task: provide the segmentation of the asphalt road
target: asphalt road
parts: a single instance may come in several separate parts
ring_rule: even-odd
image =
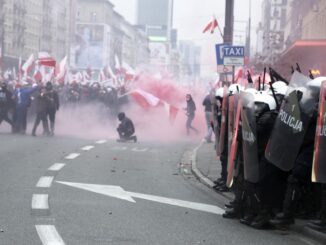
[[[0,193],[1,197],[0,208],[0,244],[8,245],[27,244],[138,244],[229,244],[317,244],[298,234],[255,230],[242,225],[238,221],[223,219],[220,214],[226,200],[221,196],[199,183],[187,169],[187,157],[183,157],[186,151],[195,147],[195,143],[185,142],[165,143],[147,142],[120,144],[111,140],[105,141],[58,137],[54,138],[13,135],[1,133],[0,138]],[[180,168],[180,163],[184,163],[184,168]]]

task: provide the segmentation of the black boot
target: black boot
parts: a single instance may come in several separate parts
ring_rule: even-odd
[[[256,217],[252,214],[249,214],[245,215],[241,220],[240,218],[240,223],[250,226],[254,220],[255,218]]]
[[[300,187],[298,182],[293,176],[289,176],[288,184],[283,205],[283,212],[276,215],[275,218],[269,222],[273,225],[279,226],[288,225],[294,224],[294,214],[299,197],[300,191]]]
[[[251,228],[252,227],[256,229],[264,229],[269,227],[269,222],[271,218],[271,217],[268,211],[266,210],[264,210],[259,213],[251,224]]]
[[[308,226],[309,227],[315,230],[326,232],[326,184],[323,184],[322,187],[322,203],[320,213],[320,219],[318,220],[312,221],[307,224]]]
[[[233,219],[237,219],[241,217],[241,213],[239,209],[238,208],[234,208],[232,209],[227,211],[223,214],[222,215],[223,218]]]

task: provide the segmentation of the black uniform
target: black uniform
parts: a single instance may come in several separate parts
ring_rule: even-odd
[[[283,203],[283,212],[279,213],[271,222],[272,224],[277,225],[283,225],[290,224],[294,223],[294,216],[297,206],[298,202],[303,196],[303,191],[307,185],[310,181],[312,166],[314,147],[314,141],[316,128],[317,114],[317,110],[310,122],[307,130],[305,134],[304,141],[302,145],[299,153],[297,157],[293,168],[287,180],[287,186]]]
[[[0,123],[1,125],[2,121],[6,121],[8,123],[12,126],[13,126],[13,121],[9,118],[8,113],[8,112],[13,106],[14,102],[12,98],[13,95],[12,94],[6,87],[6,85],[2,85],[0,88]]]

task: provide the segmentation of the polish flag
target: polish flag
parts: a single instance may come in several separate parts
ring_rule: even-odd
[[[39,52],[38,57],[38,59],[39,65],[51,67],[56,67],[56,63],[55,59],[50,56],[47,52]]]
[[[216,18],[214,15],[209,23],[208,23],[203,31],[204,34],[206,32],[209,31],[212,33],[214,33],[214,30],[218,27],[218,23]]]
[[[102,69],[99,74],[98,78],[98,82],[101,83],[105,81],[106,79],[106,77],[104,73],[103,69]]]
[[[115,82],[117,79],[117,78],[113,71],[112,70],[110,65],[108,64],[106,68],[106,72],[108,73],[110,78],[112,78]]]
[[[22,68],[23,73],[27,75],[27,74],[31,72],[33,68],[35,59],[34,56],[34,54],[31,54],[30,56],[24,64],[23,63],[21,70]]]
[[[160,103],[160,99],[155,96],[152,94],[140,89],[136,89],[136,90],[129,92],[128,95],[132,96],[132,97],[142,108],[147,109],[158,106]]]
[[[20,82],[22,75],[22,58],[20,55],[19,59],[18,70],[18,78]]]
[[[40,68],[38,65],[35,69],[33,77],[36,82],[39,82],[43,80],[43,76],[41,70],[40,72]]]
[[[122,70],[121,69],[121,65],[119,59],[117,55],[115,55],[114,59],[115,57],[115,69],[118,71]]]
[[[58,64],[55,70],[56,79],[59,83],[63,83],[64,82],[68,67],[67,62],[67,56],[65,56],[62,60],[59,65]]]
[[[125,74],[125,80],[128,81],[132,80],[136,75],[136,71],[128,64],[125,62],[122,63],[122,68],[124,69],[122,69]]]
[[[173,106],[172,105],[167,103],[168,102],[163,102],[165,110],[168,114],[169,118],[171,122],[174,122],[176,118],[179,111],[179,109],[177,107]]]

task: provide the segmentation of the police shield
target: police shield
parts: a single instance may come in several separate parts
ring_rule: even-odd
[[[227,88],[225,85],[224,88],[223,94],[222,109],[221,122],[219,140],[219,144],[217,148],[217,154],[219,157],[224,150],[225,142],[226,131],[227,115],[228,99],[227,92]]]
[[[244,171],[244,178],[248,181],[253,183],[257,183],[259,179],[259,166],[257,140],[256,120],[255,113],[255,106],[254,95],[250,93],[246,92],[241,92],[241,110],[242,132],[242,147],[243,151]]]
[[[317,102],[318,96],[313,96],[312,91],[307,85],[307,82],[311,79],[295,71],[291,79],[287,93],[282,103],[278,116],[275,121],[274,127],[265,152],[265,157],[276,166],[284,171],[288,171],[292,169],[296,158],[299,152],[301,146],[310,120],[313,114],[315,103]]]
[[[320,94],[319,109],[319,111],[317,121],[316,133],[315,138],[314,156],[313,160],[312,177],[312,182],[324,183],[325,185],[326,181],[326,153],[325,148],[326,150],[326,81],[322,83]]]
[[[235,129],[236,114],[239,100],[239,94],[235,94],[228,97],[228,136],[228,149],[232,148],[231,147],[233,136]]]
[[[238,99],[238,95],[234,95],[229,98],[233,101],[233,103],[228,105],[232,105],[235,110],[232,116],[228,118],[232,119],[232,124],[229,124],[230,131],[229,136],[231,140],[228,157],[228,173],[226,185],[229,187],[231,187],[233,183],[233,174],[237,155],[238,147],[238,143],[237,139],[239,128],[240,115],[241,109],[240,111],[241,105],[241,100]],[[236,101],[236,107],[234,103]]]

